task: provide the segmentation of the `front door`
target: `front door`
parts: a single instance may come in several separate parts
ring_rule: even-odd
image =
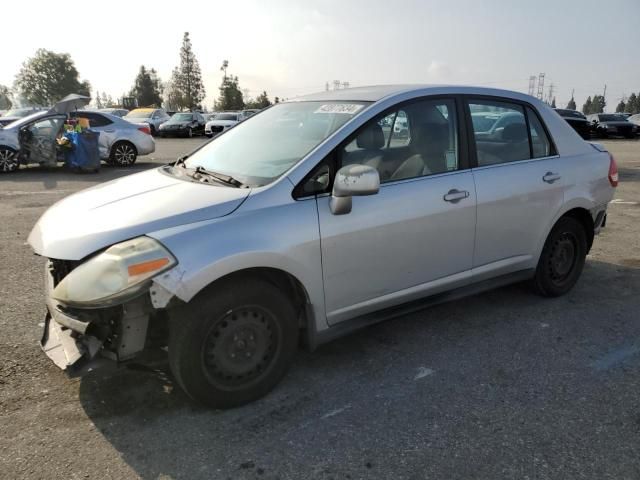
[[[452,99],[419,100],[403,106],[401,111],[388,112],[363,127],[336,152],[340,165],[359,163],[376,167],[382,177],[379,194],[365,197],[354,197],[352,211],[344,215],[332,215],[327,196],[317,198],[319,219],[327,321],[331,324],[468,283],[472,264],[476,210],[475,188],[472,174],[460,160],[456,107]],[[402,128],[395,128],[394,121],[403,118]]]
[[[21,146],[28,156],[28,161],[32,163],[38,163],[50,166],[55,166],[57,161],[57,145],[56,140],[62,133],[65,116],[61,116],[46,117],[24,127],[21,133]]]

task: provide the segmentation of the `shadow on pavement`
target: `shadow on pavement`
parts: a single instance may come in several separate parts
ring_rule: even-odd
[[[249,405],[228,411],[209,411],[193,404],[174,383],[166,365],[147,370],[121,370],[109,376],[97,373],[82,379],[79,398],[86,413],[103,435],[142,478],[300,478],[388,478],[394,472],[403,479],[427,468],[438,478],[498,477],[510,466],[524,477],[535,474],[532,455],[542,455],[550,465],[573,461],[565,454],[583,445],[596,458],[616,459],[616,450],[606,441],[614,409],[601,409],[609,394],[628,399],[628,392],[603,387],[613,374],[625,374],[614,365],[605,373],[590,366],[602,356],[605,364],[625,338],[640,338],[637,314],[640,309],[640,262],[628,258],[624,266],[589,260],[579,283],[567,296],[547,300],[531,294],[525,284],[513,285],[372,326],[324,346],[313,353],[300,352],[288,376],[270,395]],[[473,470],[463,460],[475,455]],[[598,442],[592,442],[595,427],[600,428]],[[625,433],[622,426],[610,435]],[[579,408],[571,402],[583,398]]]

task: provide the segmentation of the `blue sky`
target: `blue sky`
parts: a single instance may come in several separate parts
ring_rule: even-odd
[[[129,89],[141,63],[157,69],[165,80],[177,62],[182,33],[190,31],[194,48],[201,65],[208,94],[206,102],[210,107],[220,81],[219,67],[223,59],[230,60],[230,72],[239,76],[241,85],[252,97],[264,89],[272,96],[291,97],[324,89],[326,80],[349,81],[352,86],[387,83],[450,83],[484,85],[527,91],[529,76],[546,72],[545,85],[553,84],[559,106],[567,103],[573,88],[579,108],[588,94],[601,93],[607,83],[608,110],[612,110],[623,95],[640,91],[640,0],[527,0],[404,0],[320,0],[228,1],[188,2],[189,8],[157,6],[147,12],[150,3],[114,0],[104,4],[89,0],[77,8],[65,9],[59,2],[42,1],[20,2],[13,0],[2,3],[3,18],[29,19],[27,28],[21,20],[3,24],[3,38],[16,40],[4,45],[1,56],[0,83],[10,85],[23,60],[42,47],[71,54],[82,77],[88,79],[94,88],[116,97]],[[66,17],[69,29],[59,28]]]

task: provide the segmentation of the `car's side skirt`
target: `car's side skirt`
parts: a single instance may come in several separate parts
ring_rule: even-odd
[[[514,272],[429,296],[416,300],[346,320],[320,332],[316,332],[313,328],[310,328],[307,337],[307,345],[310,350],[314,350],[317,346],[348,334],[354,331],[385,320],[419,311],[434,305],[477,294],[486,291],[533,278],[536,270],[532,268]]]

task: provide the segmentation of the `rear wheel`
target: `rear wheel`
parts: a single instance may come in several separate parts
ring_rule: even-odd
[[[0,172],[4,173],[15,172],[19,167],[19,159],[17,153],[14,149],[7,147],[0,146]]]
[[[193,131],[191,127],[189,127],[187,131],[186,135],[188,138],[192,138],[193,136]]]
[[[129,166],[134,164],[137,158],[137,151],[134,145],[127,141],[118,141],[112,146],[109,161],[109,163],[116,166]]]
[[[228,281],[218,286],[212,291],[203,292],[185,306],[173,312],[170,329],[169,356],[171,369],[178,382],[188,395],[203,404],[215,408],[228,408],[238,406],[262,397],[274,387],[285,374],[297,347],[298,329],[294,308],[288,298],[275,285],[260,279],[246,278],[241,281]]]
[[[534,289],[541,295],[552,297],[565,294],[575,285],[582,271],[587,251],[587,236],[583,226],[579,221],[571,217],[563,217],[555,225],[547,238],[541,255],[538,264],[533,282]]]

